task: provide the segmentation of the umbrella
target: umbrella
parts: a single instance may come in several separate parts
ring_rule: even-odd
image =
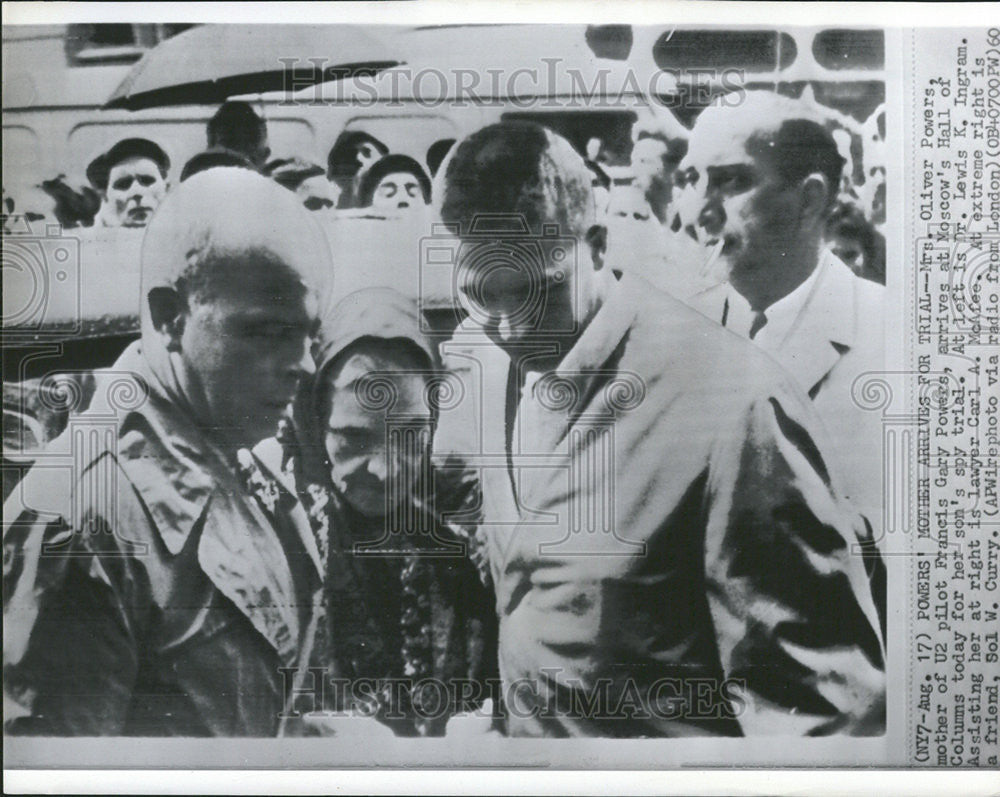
[[[623,56],[626,48],[596,47],[594,31],[585,25],[482,25],[405,29],[394,34],[391,47],[404,64],[381,72],[373,79],[304,85],[291,99],[304,102],[371,102],[373,97],[395,101],[416,101],[428,107],[451,101],[491,102],[564,97],[568,101],[541,107],[598,108],[620,98],[622,105],[630,105],[633,98],[641,100],[651,87],[660,92],[670,92],[676,88],[676,80],[660,71],[646,54],[636,48],[627,59],[601,57],[608,54]]]
[[[366,30],[356,26],[267,25],[245,24],[206,25],[188,30],[159,44],[138,61],[104,106],[131,110],[185,104],[219,104],[231,96],[300,88],[315,83],[353,76],[374,74],[382,69],[401,64],[385,44]]]

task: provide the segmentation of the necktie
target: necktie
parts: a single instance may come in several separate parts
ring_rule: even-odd
[[[767,323],[767,319],[765,313],[761,311],[762,312],[754,312],[749,332],[749,338],[752,340]]]

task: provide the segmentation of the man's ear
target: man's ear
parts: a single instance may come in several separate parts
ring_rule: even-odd
[[[801,192],[800,217],[804,223],[821,223],[826,214],[829,204],[829,195],[830,187],[825,176],[820,173],[812,173],[803,179],[800,188]]]
[[[607,229],[605,225],[599,224],[594,224],[586,231],[585,240],[589,247],[591,256],[595,271],[602,270],[604,263],[604,256],[607,246]]]
[[[157,287],[150,290],[147,296],[153,328],[163,337],[168,351],[180,351],[181,342],[186,314],[186,304],[177,290],[169,287]]]

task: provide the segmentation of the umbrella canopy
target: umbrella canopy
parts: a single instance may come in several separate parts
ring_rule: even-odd
[[[103,107],[133,110],[183,104],[218,104],[233,96],[296,88],[335,79],[369,74],[402,63],[381,40],[366,30],[355,26],[272,25],[240,24],[206,25],[193,28],[159,44],[139,60]]]
[[[375,78],[304,86],[291,98],[305,102],[371,102],[373,98],[403,102],[412,101],[430,107],[454,101],[487,103],[562,97],[568,100],[557,107],[596,108],[609,97],[630,106],[632,97],[642,98],[651,91],[668,93],[676,89],[676,80],[656,67],[638,47],[625,61],[626,48],[596,47],[591,30],[585,25],[526,24],[522,25],[481,25],[407,29],[396,32],[391,47],[404,64],[381,72]],[[610,53],[616,58],[602,57]]]

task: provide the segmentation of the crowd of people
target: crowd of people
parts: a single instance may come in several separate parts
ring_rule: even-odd
[[[206,148],[189,159],[180,170],[178,183],[208,169],[227,166],[247,169],[266,175],[297,195],[309,210],[366,208],[393,212],[425,206],[430,202],[430,178],[419,161],[399,153],[390,153],[386,145],[362,131],[344,131],[332,147],[326,167],[297,156],[272,158],[266,121],[246,102],[231,101],[224,103],[206,125]],[[89,185],[74,189],[63,175],[44,181],[17,196],[4,190],[4,220],[18,213],[30,221],[44,219],[60,223],[64,229],[98,227],[143,227],[169,188],[170,159],[159,143],[143,138],[125,138],[96,157],[85,169]],[[440,164],[454,140],[445,138],[432,144],[425,157],[431,171]]]
[[[371,208],[376,212],[394,213],[431,204],[431,179],[456,141],[442,138],[430,146],[424,158],[426,167],[408,155],[390,152],[385,144],[362,130],[345,130],[330,149],[326,167],[295,155],[271,159],[266,121],[246,102],[230,101],[222,105],[206,126],[206,149],[189,159],[180,171],[179,182],[211,167],[234,166],[263,173],[295,193],[309,210]],[[143,226],[168,189],[169,156],[156,141],[128,137],[95,158],[85,170],[89,185],[74,190],[63,175],[37,183],[20,198],[4,193],[4,220],[17,213],[31,220],[50,219],[67,228]],[[885,212],[884,107],[879,107],[863,125],[831,109],[823,109],[823,122],[834,138],[845,163],[836,204],[828,216],[824,237],[834,252],[860,276],[885,285]],[[595,138],[585,160],[592,174],[599,212],[612,220],[656,222],[651,232],[693,230],[695,220],[683,216],[683,197],[674,200],[685,179],[676,169],[687,148],[691,133],[669,113],[660,113],[653,124],[636,125],[627,178],[616,185],[605,168],[602,140]],[[666,266],[660,269],[674,294],[686,291]],[[638,233],[630,228],[629,239]]]
[[[404,736],[448,735],[457,726],[513,736],[880,735],[885,731],[885,604],[878,418],[852,400],[854,382],[883,357],[884,192],[869,154],[884,136],[884,120],[862,129],[810,102],[761,90],[703,110],[690,130],[673,121],[635,131],[630,182],[611,177],[598,140],[582,154],[553,130],[525,121],[504,121],[432,147],[424,166],[360,131],[341,134],[324,167],[294,157],[271,160],[265,123],[245,103],[227,102],[209,124],[206,150],[186,163],[177,186],[165,185],[170,161],[156,142],[126,138],[89,165],[97,225],[143,226],[141,336],[97,382],[76,423],[116,421],[115,434],[57,438],[54,449],[85,441],[70,487],[58,469],[33,467],[4,505],[5,726],[8,732],[59,735],[274,736],[378,729]],[[334,262],[316,212],[368,207],[393,214],[421,207],[456,231],[456,300],[469,314],[446,345],[430,340],[414,299],[382,286],[331,299],[330,280],[350,262]],[[510,260],[528,232],[540,258]],[[140,401],[121,407],[122,384]]]

